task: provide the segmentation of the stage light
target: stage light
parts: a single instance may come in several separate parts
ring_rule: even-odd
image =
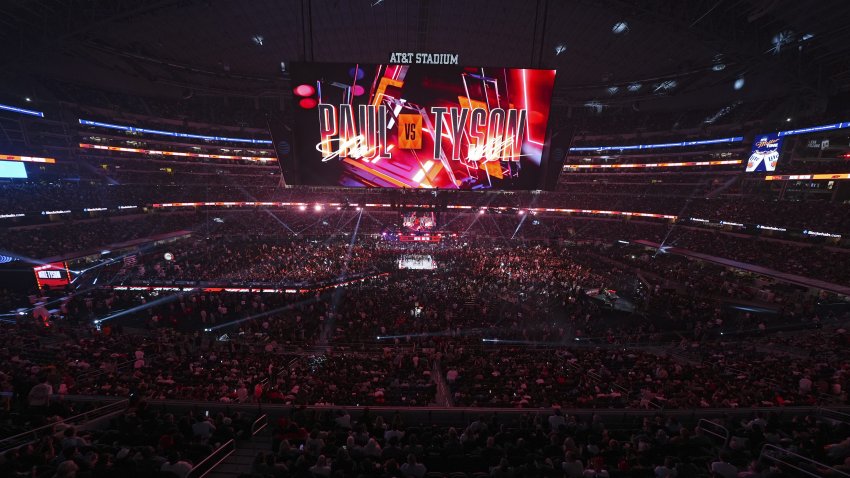
[[[25,97],[25,101],[29,103],[30,102],[33,100],[29,97]]]
[[[304,211],[306,210],[306,206],[304,205],[300,205],[299,208],[299,210]]]
[[[312,98],[302,98],[299,102],[299,106],[304,109],[311,109],[316,107],[318,103],[316,99]]]
[[[526,212],[523,210],[519,210],[518,213],[520,215],[524,215]]]
[[[627,88],[629,92],[636,92],[640,90],[642,85],[639,83],[633,83],[629,85],[628,86]]]
[[[678,83],[677,82],[676,80],[666,80],[656,85],[655,92],[663,91],[667,91],[672,89],[676,87]]]
[[[318,211],[322,211],[323,207],[322,205],[318,204],[317,203],[314,207],[314,210],[318,212]]]
[[[745,83],[745,79],[743,77],[736,79],[733,85],[734,89],[738,90],[742,89]]]
[[[607,88],[607,92],[611,95],[612,95],[616,94],[619,90],[619,87],[615,86],[612,86]]]
[[[792,118],[788,117],[787,119],[786,117],[786,122],[791,122],[792,120]]]
[[[357,207],[356,210],[358,211],[362,211],[362,207]]]
[[[565,44],[561,43],[562,44],[558,44],[555,48],[555,52],[556,56],[561,54],[561,53],[565,52],[567,48]]]
[[[585,103],[584,106],[590,108],[596,112],[597,113],[601,113],[603,109],[604,105],[603,105],[598,101],[593,100],[595,101],[590,101]]]
[[[484,208],[480,209],[478,213],[480,214],[484,214],[486,211],[486,209],[482,209]]]
[[[622,34],[628,32],[629,28],[628,23],[624,21],[622,21],[614,24],[612,28],[612,33],[615,34]]]
[[[786,45],[792,42],[794,35],[792,31],[786,30],[778,33],[772,38],[771,42],[773,46],[769,51],[771,51],[775,54],[779,54],[781,50],[782,46]]]
[[[302,84],[295,87],[293,91],[295,95],[299,96],[306,97],[312,96],[315,92],[315,88],[311,85],[307,84]]]
[[[363,68],[357,66],[355,67],[351,67],[348,72],[349,76],[357,80],[361,79],[365,76],[365,72]]]
[[[714,63],[712,67],[712,71],[718,72],[723,70],[727,67],[723,60],[723,54],[719,54],[714,57]]]
[[[264,44],[264,37],[261,35],[254,35],[252,38],[253,42],[259,46],[263,46]]]

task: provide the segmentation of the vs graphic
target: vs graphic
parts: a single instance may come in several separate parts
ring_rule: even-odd
[[[399,114],[397,118],[398,132],[396,145],[390,145],[387,140],[387,106],[359,105],[355,121],[354,106],[349,104],[334,105],[328,104],[318,104],[320,140],[316,149],[322,153],[322,161],[347,157],[358,159],[392,158],[390,151],[394,146],[404,150],[422,150],[423,131],[440,140],[434,141],[433,158],[438,161],[443,155],[443,140],[448,139],[451,145],[451,159],[457,161],[481,162],[498,161],[520,161],[523,141],[528,127],[527,110],[495,108],[489,111],[483,108],[432,107],[429,130],[423,130],[423,115],[417,114]]]
[[[415,124],[407,123],[409,124],[404,124],[404,140],[410,142],[417,140],[417,130]]]

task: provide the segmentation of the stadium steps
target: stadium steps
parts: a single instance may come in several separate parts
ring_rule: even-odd
[[[435,360],[432,365],[431,377],[436,386],[435,400],[437,405],[443,407],[452,407],[453,404],[451,396],[451,392],[445,379],[439,360]]]
[[[707,198],[713,198],[717,196],[726,190],[737,182],[740,177],[736,175],[727,180],[723,184],[716,188],[708,192],[705,196]]]
[[[238,442],[237,447],[231,455],[207,474],[206,473],[205,478],[235,478],[243,474],[250,474],[253,462],[259,452],[268,453],[272,451],[272,440],[270,427],[266,427],[249,441],[242,441]]]

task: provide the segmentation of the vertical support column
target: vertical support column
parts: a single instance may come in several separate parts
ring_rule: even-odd
[[[548,9],[549,0],[537,0],[536,5],[535,20],[535,24],[533,36],[531,44],[532,44],[531,57],[528,65],[534,68],[543,68],[545,52],[545,44]]]
[[[301,3],[302,35],[303,42],[302,49],[302,61],[309,62],[314,61],[312,26],[312,9],[311,0],[302,0]]]

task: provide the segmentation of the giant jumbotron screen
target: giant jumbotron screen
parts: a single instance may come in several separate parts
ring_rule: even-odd
[[[541,182],[543,153],[555,75],[555,70],[504,68],[476,68],[457,66],[294,63],[290,65],[294,89],[295,149],[301,184],[352,187],[467,189],[538,189]]]

